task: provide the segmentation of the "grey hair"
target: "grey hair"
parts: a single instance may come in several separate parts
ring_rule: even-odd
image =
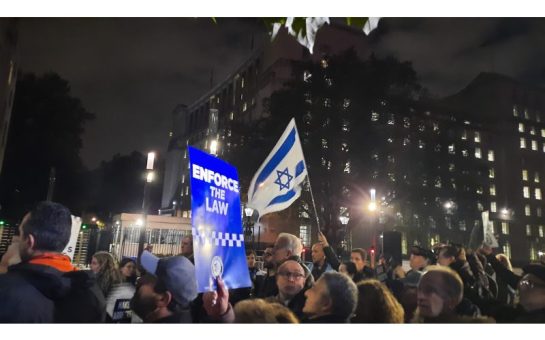
[[[351,317],[356,309],[358,301],[358,290],[356,284],[348,276],[335,272],[324,272],[319,280],[324,280],[326,285],[329,299],[331,300],[332,306],[331,314],[347,319]]]
[[[301,240],[296,236],[292,234],[283,232],[278,235],[276,243],[282,248],[291,251],[291,255],[295,255],[300,257],[303,249],[303,246]]]

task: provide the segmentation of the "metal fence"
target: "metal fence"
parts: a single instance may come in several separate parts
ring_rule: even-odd
[[[145,242],[145,247],[151,247],[154,254],[161,256],[169,256],[181,254],[181,248],[182,238],[191,234],[189,231],[170,229],[146,229]],[[135,227],[125,227],[117,226],[114,230],[113,240],[110,246],[110,252],[120,260],[124,257],[137,257],[140,234],[143,228]]]

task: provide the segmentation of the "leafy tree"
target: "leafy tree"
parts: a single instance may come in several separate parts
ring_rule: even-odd
[[[46,198],[50,170],[53,166],[56,170],[56,181],[53,199],[65,204],[76,211],[81,208],[78,198],[82,193],[81,176],[83,168],[79,153],[82,146],[81,136],[87,121],[94,119],[94,114],[88,112],[83,106],[81,100],[72,96],[68,82],[55,73],[50,73],[40,76],[24,74],[18,78],[3,172],[0,181],[0,203],[2,207],[2,213],[13,218],[20,218],[23,213],[37,202]]]

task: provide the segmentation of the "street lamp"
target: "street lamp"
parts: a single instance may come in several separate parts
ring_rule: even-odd
[[[146,168],[147,172],[146,177],[146,181],[144,184],[144,190],[143,201],[142,205],[143,217],[141,221],[141,225],[139,241],[138,250],[138,256],[140,256],[144,249],[144,245],[146,233],[146,229],[149,200],[149,185],[153,182],[154,178],[154,174],[153,170],[154,168],[155,152],[149,152],[147,156],[147,161]],[[137,220],[137,226],[139,223]]]
[[[251,208],[247,206],[244,208],[245,220],[245,235],[249,242],[251,239],[251,244],[252,250],[254,247],[254,243],[253,241],[254,237],[253,232],[250,228],[251,222],[250,220],[252,215],[253,215],[254,209]]]
[[[210,144],[210,153],[215,156],[217,156],[218,143],[217,140],[212,140]]]
[[[350,219],[348,216],[340,216],[339,219],[341,223],[343,226],[345,232],[345,236],[347,251],[350,251],[352,248],[352,234],[350,230],[348,230],[347,225]]]

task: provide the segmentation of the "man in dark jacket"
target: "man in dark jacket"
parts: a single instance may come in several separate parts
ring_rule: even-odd
[[[140,263],[147,273],[141,277],[137,284],[135,294],[130,303],[131,309],[146,323],[192,323],[191,303],[197,296],[197,286],[194,266],[185,256],[177,256],[162,258],[161,259],[146,251],[141,254]]]
[[[308,323],[347,323],[356,309],[358,298],[358,291],[356,285],[351,279],[344,275],[336,272],[328,272],[323,274],[313,287],[309,289],[305,292],[306,300],[303,311],[309,318],[302,321]]]
[[[98,322],[104,322],[106,313],[104,297],[94,280],[94,275],[89,272],[79,271],[72,265],[68,256],[61,254],[69,240],[71,231],[71,215],[68,209],[60,204],[51,202],[41,202],[29,213],[24,217],[19,227],[20,238],[19,245],[19,254],[22,262],[8,267],[8,272],[0,277],[0,322],[26,323],[77,322],[81,323]]]
[[[338,259],[335,253],[328,243],[326,238],[321,231],[319,232],[318,237],[320,241],[312,246],[312,263],[309,268],[315,281],[317,281],[321,275],[325,272],[337,271],[340,265],[340,261]]]

